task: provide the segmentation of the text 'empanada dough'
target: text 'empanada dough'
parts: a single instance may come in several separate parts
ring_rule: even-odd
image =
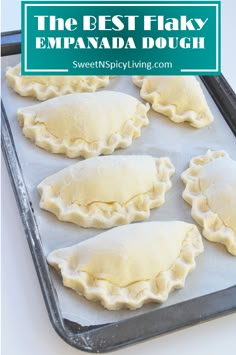
[[[141,88],[140,95],[141,97],[152,104],[152,109],[167,116],[176,123],[188,121],[192,127],[201,128],[207,126],[213,121],[213,117],[206,100],[203,92],[199,83],[194,76],[134,76],[133,81],[137,86]]]
[[[22,96],[29,96],[37,98],[40,102],[51,98],[76,92],[91,92],[95,91],[100,88],[106,87],[109,83],[110,76],[21,76],[21,63],[13,67],[8,67],[6,71],[6,78],[9,86],[17,93]]]
[[[203,228],[203,234],[209,241],[218,242],[224,245],[231,254],[236,255],[236,162],[231,159],[225,151],[209,151],[205,155],[199,156],[192,159],[190,163],[190,167],[182,174],[182,180],[187,185],[183,193],[183,197],[188,203],[192,205],[192,216]]]
[[[149,105],[144,105],[135,98],[129,95],[113,91],[102,91],[94,93],[77,93],[55,98],[33,106],[22,108],[18,110],[18,119],[20,124],[23,128],[24,135],[32,140],[37,145],[53,153],[63,153],[71,158],[82,156],[86,158],[103,154],[109,154],[119,147],[124,148],[132,144],[132,139],[140,136],[141,132],[141,127],[149,124],[147,113]]]
[[[38,189],[41,196],[40,207],[51,212],[56,215],[59,220],[72,222],[84,227],[107,228],[145,219],[149,217],[151,208],[158,207],[165,202],[165,193],[171,186],[170,176],[174,173],[174,167],[168,158],[154,158],[150,156],[127,155],[123,156],[110,156],[91,158],[70,166],[47,178],[38,185]]]
[[[186,277],[195,267],[195,257],[204,251],[201,235],[195,225],[177,221],[169,222],[155,222],[137,223],[127,226],[118,227],[71,247],[55,250],[48,255],[48,263],[60,272],[65,286],[71,288],[91,301],[100,301],[104,307],[110,310],[117,310],[123,308],[136,309],[148,302],[165,302],[171,290],[184,287]]]

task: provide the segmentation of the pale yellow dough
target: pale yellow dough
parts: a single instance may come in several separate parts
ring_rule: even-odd
[[[224,245],[231,254],[236,255],[236,162],[230,158],[225,151],[208,151],[205,155],[199,156],[192,159],[190,163],[190,167],[182,174],[182,180],[187,185],[183,193],[183,197],[188,203],[192,205],[192,216],[203,228],[203,234],[209,241],[218,242]]]
[[[71,288],[91,301],[99,301],[106,308],[110,310],[117,310],[123,308],[136,309],[148,302],[165,302],[171,290],[184,287],[186,277],[195,267],[195,257],[204,251],[201,235],[195,225],[177,221],[169,222],[155,222],[137,223],[127,226],[118,227],[71,247],[53,251],[47,256],[48,263],[60,272],[65,286]]]
[[[38,185],[38,190],[41,196],[40,207],[51,212],[56,215],[59,220],[72,222],[84,227],[108,228],[145,219],[149,217],[151,208],[158,207],[165,202],[165,193],[170,189],[171,185],[170,177],[174,172],[174,167],[168,158],[154,158],[150,156],[125,155],[123,156],[111,156],[91,158],[70,166],[47,178]]]
[[[37,145],[53,153],[63,153],[72,158],[82,156],[86,158],[103,154],[109,154],[118,148],[124,148],[132,144],[132,140],[140,136],[142,127],[149,124],[147,113],[149,105],[144,105],[135,98],[129,95],[113,91],[103,91],[94,93],[77,93],[55,98],[33,106],[22,108],[18,110],[18,119],[20,124],[23,128],[24,135],[29,138]]]
[[[59,96],[76,92],[93,92],[100,88],[106,87],[109,83],[110,76],[21,76],[21,63],[13,67],[8,67],[6,71],[6,78],[9,86],[17,93],[22,96],[29,96],[37,98],[40,102],[51,98]]]
[[[189,122],[191,126],[198,128],[204,127],[208,125],[213,121],[213,117],[208,106],[206,99],[199,83],[194,76],[134,76],[133,79],[134,84],[141,88],[140,96],[147,101],[152,104],[152,109],[169,117],[173,122],[178,123],[185,122],[185,121]]]

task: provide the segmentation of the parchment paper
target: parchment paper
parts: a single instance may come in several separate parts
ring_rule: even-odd
[[[181,124],[175,124],[165,117],[151,110],[149,111],[150,125],[142,130],[142,134],[129,148],[117,150],[114,154],[149,154],[156,157],[168,156],[177,169],[172,179],[173,186],[166,196],[166,201],[164,205],[151,211],[150,221],[157,220],[163,221],[178,220],[195,223],[191,217],[189,205],[185,203],[181,196],[184,186],[180,179],[180,175],[187,167],[191,157],[205,153],[207,149],[225,149],[233,159],[236,159],[236,142],[233,134],[202,83],[201,83],[215,120],[210,126],[202,129],[191,128],[187,123]],[[81,228],[72,224],[59,221],[53,214],[39,209],[39,197],[36,187],[43,179],[69,165],[75,163],[81,159],[71,159],[58,155],[52,154],[36,146],[30,141],[24,137],[17,121],[16,112],[18,108],[38,103],[35,99],[21,97],[8,88],[5,78],[5,69],[7,65],[14,66],[20,61],[20,54],[2,58],[2,96],[10,124],[24,177],[33,206],[43,244],[45,256],[54,249],[72,245],[103,232],[103,230]],[[184,288],[173,292],[165,303],[161,305],[151,303],[135,311],[107,311],[100,305],[88,301],[81,296],[76,295],[74,291],[63,287],[60,277],[56,272],[52,270],[52,276],[59,298],[62,314],[66,318],[84,325],[101,324],[124,319],[156,309],[161,308],[229,287],[236,283],[236,258],[227,253],[224,247],[215,243],[211,243],[204,239],[205,252],[196,259],[197,267],[188,277]],[[140,99],[139,90],[132,82],[130,77],[118,77],[111,80],[110,85],[105,89],[128,93]]]

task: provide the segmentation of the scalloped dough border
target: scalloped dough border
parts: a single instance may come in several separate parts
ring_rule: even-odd
[[[9,87],[13,89],[15,92],[21,96],[26,96],[35,97],[37,100],[42,101],[59,96],[77,92],[93,92],[100,88],[108,86],[111,76],[78,76],[76,83],[72,85],[68,85],[68,83],[63,86],[53,84],[49,85],[47,83],[43,84],[37,82],[37,76],[23,77],[20,75],[21,67],[21,62],[19,64],[13,67],[7,67],[6,72],[6,77]],[[45,80],[49,77],[45,76],[43,77]],[[66,79],[70,78],[70,76],[66,76]],[[31,81],[27,82],[30,77]],[[73,75],[73,80],[75,80]]]
[[[186,111],[181,114],[177,114],[176,106],[172,104],[167,105],[163,105],[159,103],[159,99],[160,95],[156,91],[148,92],[145,85],[149,77],[141,76],[133,76],[132,79],[133,83],[138,87],[141,88],[140,92],[140,96],[145,100],[151,104],[153,110],[162,114],[170,118],[173,122],[178,123],[189,122],[190,125],[195,128],[202,128],[212,123],[214,119],[208,107],[207,107],[207,111],[204,117],[200,117],[196,111],[190,110]],[[201,88],[199,83],[197,82],[203,95],[204,95]],[[207,101],[206,104],[207,105]]]
[[[92,203],[87,206],[84,206],[76,204],[66,204],[60,196],[55,196],[52,186],[45,184],[43,180],[38,186],[38,190],[41,196],[40,203],[40,208],[44,209],[54,214],[61,221],[74,223],[85,228],[93,227],[94,228],[109,228],[130,223],[136,221],[140,221],[149,218],[150,214],[150,209],[161,206],[165,201],[165,193],[171,188],[172,184],[169,178],[174,174],[175,169],[169,158],[164,157],[160,158],[152,158],[155,160],[157,172],[157,181],[152,191],[148,191],[144,194],[137,195],[131,199],[125,204],[121,205],[120,203],[116,202],[111,203],[97,202]]]
[[[195,257],[201,254],[204,250],[201,236],[196,226],[192,225],[192,229],[187,234],[183,242],[179,256],[168,270],[160,272],[153,280],[138,281],[125,287],[120,287],[108,281],[95,279],[90,275],[85,272],[79,272],[73,279],[67,271],[67,267],[65,261],[60,259],[58,260],[49,255],[47,259],[49,264],[55,268],[60,272],[62,277],[64,286],[71,288],[78,294],[83,296],[89,300],[94,302],[99,301],[107,310],[117,310],[126,308],[132,310],[142,307],[145,303],[152,302],[162,303],[167,300],[169,294],[172,290],[184,287],[186,278],[189,273],[194,270],[196,266]],[[76,286],[74,284],[76,278]]]
[[[34,117],[33,113],[24,113],[24,109],[19,109],[17,113],[20,126],[22,126],[23,134],[38,146],[54,154],[64,154],[70,158],[82,157],[87,158],[94,157],[103,154],[105,155],[113,153],[117,148],[126,148],[132,144],[132,140],[138,138],[141,134],[141,128],[149,124],[149,120],[147,116],[147,112],[149,109],[149,104],[144,105],[137,101],[136,111],[134,113],[125,123],[121,129],[121,132],[112,134],[104,140],[92,142],[90,143],[81,138],[73,140],[63,139],[58,138],[49,132],[43,123],[34,124]]]
[[[190,162],[190,167],[185,171],[181,175],[182,180],[186,186],[182,196],[184,200],[192,206],[191,215],[197,223],[203,227],[203,235],[207,240],[223,244],[225,246],[229,253],[236,256],[236,234],[230,227],[226,226],[219,216],[211,210],[207,200],[200,188],[198,175],[202,167],[206,165],[215,159],[218,159],[224,157],[228,157],[228,154],[224,151],[214,151],[208,150],[206,154],[192,158]]]

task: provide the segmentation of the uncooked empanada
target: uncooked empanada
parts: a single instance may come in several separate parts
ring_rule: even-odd
[[[195,257],[204,251],[203,245],[200,233],[195,225],[177,221],[169,222],[155,222],[137,223],[127,226],[118,227],[71,247],[56,250],[50,253],[47,258],[49,264],[54,267],[61,273],[64,285],[71,288],[91,301],[100,301],[104,307],[110,310],[117,310],[123,308],[136,309],[148,302],[165,302],[171,290],[184,287],[186,277],[195,267]]]
[[[134,221],[142,220],[149,217],[151,208],[157,207],[163,204],[165,200],[165,192],[170,189],[171,185],[170,177],[174,172],[174,167],[168,158],[154,158],[150,156],[126,155],[124,156],[110,156],[91,158],[70,166],[47,178],[39,184],[38,189],[41,196],[40,207],[55,214],[59,220],[72,222],[84,227],[107,228],[130,223]]]
[[[86,158],[102,154],[109,154],[119,147],[124,148],[132,144],[132,139],[140,136],[141,127],[148,125],[149,121],[147,115],[149,105],[144,105],[135,98],[129,95],[113,91],[102,91],[94,93],[77,93],[55,98],[33,106],[22,108],[18,110],[18,117],[20,124],[23,128],[24,135],[32,140],[37,145],[53,153],[64,153],[71,158],[82,156]]]
[[[208,125],[213,121],[213,117],[211,113],[203,92],[199,83],[194,76],[189,76],[134,76],[133,81],[137,86],[141,88],[140,95],[141,97],[152,104],[152,109],[167,116],[176,123],[188,121],[191,126],[198,128],[204,127]]]
[[[91,92],[95,91],[100,88],[105,87],[109,84],[109,76],[21,76],[21,65],[20,63],[14,67],[8,67],[6,71],[6,78],[9,86],[17,93],[22,96],[29,96],[34,97],[41,101],[43,101],[54,97],[72,93],[77,92]]]
[[[205,155],[199,156],[192,159],[190,163],[190,167],[182,174],[182,179],[186,186],[182,196],[188,203],[192,205],[192,216],[203,228],[203,234],[209,241],[218,242],[224,245],[231,254],[236,255],[236,162],[229,158],[228,154],[223,151],[209,151]]]

